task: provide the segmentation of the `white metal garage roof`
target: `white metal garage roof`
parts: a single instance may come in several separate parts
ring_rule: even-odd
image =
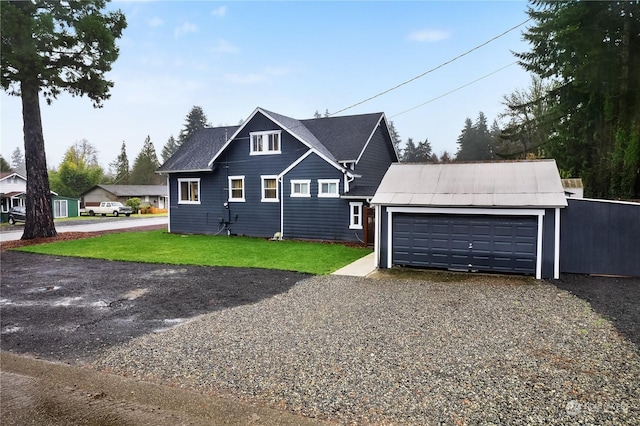
[[[380,205],[469,207],[508,207],[513,208],[524,207],[567,207],[567,202],[555,160],[534,160],[499,162],[434,164],[393,164],[386,173],[371,203]]]

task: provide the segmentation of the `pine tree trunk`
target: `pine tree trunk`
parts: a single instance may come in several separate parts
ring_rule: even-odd
[[[21,86],[23,114],[23,126],[25,149],[25,159],[27,174],[26,205],[26,220],[22,239],[32,239],[40,237],[53,237],[57,235],[53,219],[52,203],[46,159],[39,101],[39,85],[36,79],[21,82]]]

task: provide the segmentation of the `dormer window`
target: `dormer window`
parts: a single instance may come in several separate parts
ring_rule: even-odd
[[[250,155],[258,155],[281,154],[281,131],[266,131],[264,132],[254,132],[250,133]]]

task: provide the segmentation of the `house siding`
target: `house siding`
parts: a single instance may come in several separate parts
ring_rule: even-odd
[[[318,197],[318,179],[339,179],[339,193],[344,194],[344,177],[343,173],[316,155],[311,155],[304,160],[284,176],[284,236],[288,238],[315,239],[345,241],[355,241],[362,240],[362,230],[349,230],[349,200],[341,198],[334,198]],[[291,181],[299,179],[310,179],[310,197],[291,197]]]
[[[383,131],[384,126],[378,126],[371,139],[359,162],[354,169],[354,173],[363,176],[360,178],[356,178],[351,185],[366,187],[372,187],[373,191],[371,195],[375,192],[391,163],[398,161],[387,131]]]
[[[84,194],[83,199],[84,207],[89,203],[99,203],[103,201],[120,201],[117,196],[101,188],[97,187],[92,190]]]

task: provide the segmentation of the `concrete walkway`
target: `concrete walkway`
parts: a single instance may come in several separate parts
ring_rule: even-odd
[[[375,265],[375,253],[371,253],[364,257],[359,259],[352,263],[334,272],[333,271],[333,275],[354,276],[359,277],[367,277],[376,270]]]

